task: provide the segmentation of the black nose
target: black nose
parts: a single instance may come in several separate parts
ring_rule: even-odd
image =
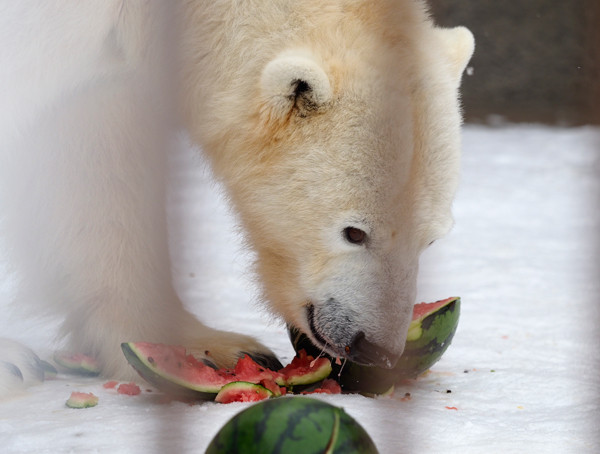
[[[350,360],[359,364],[370,366],[376,366],[384,368],[393,368],[399,358],[399,355],[393,354],[384,348],[377,345],[367,340],[363,331],[359,331],[354,337],[350,345],[346,347],[346,351]]]

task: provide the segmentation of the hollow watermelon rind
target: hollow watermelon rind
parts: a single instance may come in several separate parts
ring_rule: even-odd
[[[226,454],[230,453],[245,454],[261,452],[268,453],[307,453],[311,452],[361,454],[377,454],[377,449],[371,438],[361,425],[342,409],[313,398],[294,396],[268,400],[255,404],[239,413],[227,422],[215,436],[206,450],[207,454]]]

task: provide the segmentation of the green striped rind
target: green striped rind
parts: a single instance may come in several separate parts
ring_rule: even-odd
[[[435,363],[439,360],[450,344],[456,331],[457,326],[460,313],[460,298],[456,298],[435,312],[422,319],[420,323],[422,331],[421,337],[407,342],[404,353],[393,370],[401,371],[406,374],[406,378],[413,378],[426,371]]]
[[[426,316],[412,322],[409,329],[414,333],[419,332],[420,336],[415,336],[406,342],[405,349],[403,354],[394,368],[388,369],[361,365],[348,361],[340,366],[334,363],[330,377],[338,381],[344,391],[359,392],[367,394],[384,394],[394,385],[408,378],[414,378],[427,370],[437,362],[449,346],[457,327],[460,313],[460,297],[448,299],[448,303]],[[309,355],[317,355],[321,353],[321,349],[313,345],[306,335],[291,327],[289,331],[290,337],[296,351],[304,348]]]
[[[371,438],[363,428],[342,409],[316,399],[301,397],[282,397],[277,399],[262,401],[235,415],[215,436],[208,447],[206,454],[225,454],[229,453],[248,454],[254,453],[285,454],[289,453],[318,454],[325,453],[372,454],[378,452]]]
[[[183,399],[214,400],[222,385],[216,386],[189,383],[158,369],[148,361],[146,357],[135,349],[135,343],[122,343],[121,348],[127,360],[130,364],[144,379],[157,388],[171,396]]]

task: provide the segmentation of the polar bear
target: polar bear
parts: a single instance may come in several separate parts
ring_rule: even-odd
[[[267,348],[247,336],[214,330],[200,323],[185,310],[171,284],[165,213],[165,159],[173,134],[183,126],[202,149],[225,189],[257,260],[255,270],[264,301],[276,315],[306,333],[323,351],[364,364],[391,367],[401,354],[414,302],[419,255],[429,244],[446,234],[452,225],[451,206],[458,180],[461,119],[458,92],[461,75],[473,51],[473,37],[466,28],[441,29],[434,26],[422,0],[325,0],[253,2],[230,0],[188,0],[175,7],[169,2],[142,0],[83,2],[29,0],[0,6],[0,35],[5,48],[0,55],[0,112],[0,199],[4,236],[23,279],[18,304],[40,304],[35,308],[65,317],[62,330],[72,349],[97,356],[105,376],[124,378],[132,374],[118,348],[122,341],[142,340],[186,345],[219,366],[231,365],[243,351],[269,366],[279,363]]]

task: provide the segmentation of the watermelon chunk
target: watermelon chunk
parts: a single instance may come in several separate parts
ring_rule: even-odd
[[[98,404],[99,398],[92,393],[72,392],[69,398],[66,402],[66,406],[70,408],[77,408],[75,409],[93,407]]]
[[[215,401],[220,403],[243,402],[254,402],[266,399],[272,397],[273,393],[265,387],[258,384],[240,381],[236,381],[223,386],[215,398]]]
[[[414,306],[413,317],[409,328],[404,352],[395,367],[391,369],[360,365],[347,360],[345,364],[339,363],[334,363],[330,377],[338,381],[345,392],[359,392],[369,395],[387,393],[395,385],[408,378],[414,378],[426,371],[439,359],[449,346],[457,327],[460,311],[460,298],[452,297],[432,303],[421,303]],[[302,349],[313,355],[319,354],[322,349],[313,345],[308,336],[293,327],[288,327],[289,335],[295,350],[298,351]]]
[[[140,387],[136,384],[132,382],[130,383],[123,383],[118,386],[117,391],[118,394],[133,395],[138,395],[142,392],[141,391]]]

